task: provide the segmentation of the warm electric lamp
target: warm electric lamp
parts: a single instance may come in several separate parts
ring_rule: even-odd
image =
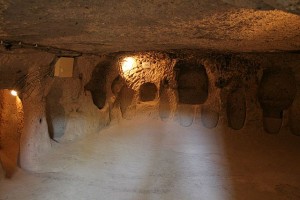
[[[133,69],[136,65],[136,60],[132,57],[127,57],[123,59],[122,66],[122,70],[124,73],[129,71]]]
[[[17,91],[13,90],[11,90],[11,95],[13,96],[17,96],[18,95]]]

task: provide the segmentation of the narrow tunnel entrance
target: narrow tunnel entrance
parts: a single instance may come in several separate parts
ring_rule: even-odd
[[[157,88],[155,84],[153,83],[148,82],[143,84],[142,84],[140,88],[140,100],[144,102],[151,101],[153,101],[156,97],[157,92]]]
[[[5,89],[0,91],[0,160],[2,168],[0,172],[2,171],[8,178],[12,176],[16,169],[18,164],[19,155],[20,147],[20,137],[22,132],[24,119],[22,102],[17,95],[17,92],[12,91]]]

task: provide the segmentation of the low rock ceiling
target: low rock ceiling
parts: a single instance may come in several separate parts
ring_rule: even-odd
[[[207,49],[223,51],[252,52],[295,51],[300,50],[300,0],[294,0],[184,0],[74,0],[0,0],[0,40],[20,41],[31,44],[37,44],[73,50],[88,53],[105,53],[123,51],[163,50],[172,49]]]

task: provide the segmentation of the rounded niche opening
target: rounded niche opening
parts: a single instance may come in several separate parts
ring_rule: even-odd
[[[262,108],[263,108],[265,117],[281,118],[281,112],[289,107],[292,103],[296,95],[297,90],[295,78],[292,71],[285,69],[266,69],[263,73],[262,79],[260,85],[258,92],[258,99]]]
[[[186,104],[203,104],[206,100],[208,97],[208,79],[205,68],[201,65],[195,63],[179,62],[176,67],[179,71],[177,78],[178,90],[179,99],[179,103]]]
[[[155,84],[153,83],[148,82],[143,84],[140,87],[140,100],[144,102],[151,101],[153,101],[156,97],[157,92],[157,88]]]
[[[94,105],[98,107],[98,109],[101,109],[105,107],[107,94],[106,87],[107,81],[106,81],[109,70],[113,64],[112,65],[112,60],[105,60],[97,65],[94,70],[93,70],[91,79],[85,86],[85,90],[87,90],[91,92],[92,98]]]
[[[263,119],[264,129],[269,133],[278,133],[281,128],[283,120],[283,111],[287,109],[291,106],[293,102],[297,92],[296,81],[294,75],[292,71],[288,69],[270,69],[272,68],[264,70],[260,85],[258,91],[258,99],[261,106],[263,110]]]

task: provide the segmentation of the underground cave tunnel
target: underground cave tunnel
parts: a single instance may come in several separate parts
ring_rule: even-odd
[[[202,199],[223,200],[283,200],[300,198],[300,91],[300,39],[300,10],[298,1],[247,0],[239,1],[224,0],[210,1],[156,1],[142,2],[129,0],[125,2],[111,1],[100,4],[95,1],[64,1],[58,5],[52,2],[17,2],[10,0],[0,3],[0,199],[17,200],[63,199],[145,200],[152,199],[171,200],[175,199],[194,200]],[[29,16],[24,15],[26,9],[33,13]]]
[[[283,170],[275,163],[295,163],[290,169],[296,173],[298,169],[295,160],[298,153],[299,118],[300,109],[297,88],[297,70],[292,64],[288,67],[264,65],[260,55],[251,55],[208,53],[195,51],[186,53],[147,51],[148,52],[125,53],[97,58],[91,56],[74,58],[70,78],[53,72],[58,71],[64,72],[70,64],[63,65],[65,57],[56,58],[50,55],[46,66],[43,59],[35,60],[36,65],[30,67],[26,76],[21,76],[19,89],[17,96],[13,96],[10,90],[1,90],[0,106],[1,104],[1,175],[12,178],[14,186],[21,184],[23,179],[41,184],[34,186],[22,186],[25,190],[19,193],[26,194],[28,190],[50,187],[54,184],[61,185],[67,180],[74,188],[78,187],[73,180],[80,179],[80,187],[90,184],[91,189],[99,187],[114,187],[102,180],[112,181],[118,188],[124,188],[122,180],[132,188],[141,188],[136,192],[128,192],[129,196],[137,192],[143,198],[149,195],[161,196],[168,199],[175,194],[185,197],[189,192],[193,192],[189,198],[194,199],[199,195],[213,197],[217,199],[232,198],[231,194],[223,190],[223,184],[239,198],[245,191],[242,187],[249,187],[248,182],[240,184],[239,179],[226,179],[238,175],[248,180],[252,176],[258,176],[272,164],[275,170]],[[285,173],[278,177],[278,182],[288,179],[297,182],[297,177]],[[264,54],[270,59],[282,62],[283,55]],[[0,189],[1,193],[11,189],[5,178],[1,182],[4,189]],[[4,55],[11,62],[15,62],[20,58],[12,54]],[[196,184],[203,179],[208,181],[202,185],[205,189],[198,191]],[[52,188],[56,191],[72,196],[69,190],[65,191],[60,188]],[[35,192],[36,199],[43,195],[53,195],[46,192]],[[288,185],[279,185],[280,190],[294,190]],[[129,57],[131,61],[129,67],[123,68],[124,63]],[[253,188],[256,192],[254,198],[265,195]],[[265,178],[276,176],[275,171],[271,171]],[[189,185],[189,189],[181,192],[182,185]],[[244,166],[248,166],[251,173],[246,175]],[[139,186],[134,186],[141,180],[146,181]],[[206,193],[207,188],[218,193]],[[31,59],[42,57],[34,54]],[[14,199],[19,195],[8,194]],[[297,57],[291,53],[288,59]],[[261,165],[260,169],[256,168],[257,164]],[[221,173],[221,177],[213,175]],[[47,69],[41,70],[40,65]],[[36,79],[41,76],[46,78]]]

